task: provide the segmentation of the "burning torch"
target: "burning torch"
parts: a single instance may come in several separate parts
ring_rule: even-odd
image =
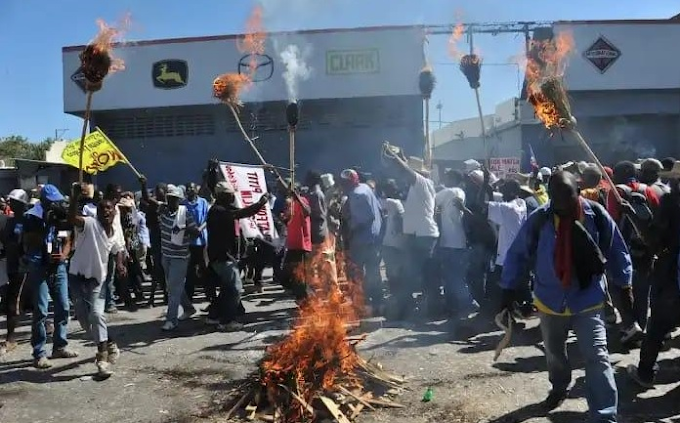
[[[481,128],[481,132],[484,144],[484,148],[487,161],[488,163],[489,155],[487,147],[487,142],[485,125],[479,92],[481,72],[481,67],[482,61],[480,57],[473,53],[471,53],[462,57],[460,63],[460,70],[465,76],[469,83],[470,88],[474,89]]]
[[[433,90],[436,84],[436,79],[430,66],[426,65],[420,72],[419,77],[419,86],[421,94],[423,98],[425,111],[425,162],[428,169],[432,169],[432,146],[430,141],[429,120],[429,104]]]
[[[82,130],[79,149],[79,182],[83,183],[83,165],[84,143],[90,118],[93,93],[102,89],[104,79],[107,75],[112,64],[112,60],[106,47],[93,43],[88,45],[80,54],[81,66],[83,74],[85,78],[86,98],[86,105]]]

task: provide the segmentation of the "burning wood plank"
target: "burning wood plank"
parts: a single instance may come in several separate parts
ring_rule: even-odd
[[[339,408],[335,402],[329,398],[324,396],[319,396],[319,398],[326,408],[336,420],[340,423],[351,423],[349,419],[345,415]]]

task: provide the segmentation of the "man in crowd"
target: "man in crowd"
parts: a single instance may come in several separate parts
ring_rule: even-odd
[[[178,328],[178,321],[187,320],[197,312],[186,294],[185,285],[189,254],[189,245],[199,234],[198,227],[192,215],[181,203],[185,197],[178,186],[168,185],[166,197],[167,203],[159,212],[161,235],[162,263],[168,290],[168,308],[165,325],[161,328],[165,331],[172,331]],[[179,314],[180,304],[183,312]]]
[[[466,277],[468,258],[467,239],[463,225],[463,216],[466,198],[463,190],[464,178],[462,173],[456,170],[448,170],[444,177],[445,188],[436,195],[435,201],[440,232],[441,236],[438,245],[438,257],[442,276],[447,308],[454,318],[464,318],[476,310],[478,306],[472,298],[467,285]]]
[[[70,287],[77,318],[83,328],[97,346],[96,361],[99,376],[108,378],[112,373],[110,366],[115,363],[121,352],[109,333],[104,312],[106,299],[102,296],[107,275],[110,254],[115,256],[116,268],[121,278],[126,278],[125,253],[125,245],[120,243],[121,237],[116,235],[113,223],[116,211],[114,203],[106,198],[98,204],[96,217],[83,216],[78,211],[78,206],[81,187],[74,183],[69,213],[69,221],[75,227],[78,234],[74,253],[72,257],[69,270],[70,276]]]
[[[664,177],[670,179],[671,187],[670,193],[662,197],[658,211],[654,217],[651,249],[659,257],[655,263],[652,276],[651,303],[651,317],[647,324],[647,330],[641,346],[639,364],[629,366],[628,373],[636,383],[645,388],[653,387],[658,367],[656,363],[666,336],[680,324],[680,174],[671,170],[664,172]]]
[[[204,285],[206,278],[205,247],[207,240],[207,233],[206,229],[209,204],[204,198],[198,196],[198,189],[195,183],[190,182],[186,186],[186,199],[183,204],[191,215],[198,226],[199,236],[193,241],[189,247],[190,254],[186,280],[186,293],[189,299],[193,300],[195,286],[200,283]]]
[[[408,237],[408,252],[410,259],[406,269],[407,276],[406,280],[410,285],[398,294],[401,301],[400,311],[407,312],[412,309],[411,300],[413,292],[422,291],[427,313],[432,312],[439,296],[440,287],[436,278],[426,276],[427,267],[431,262],[439,234],[439,230],[435,220],[435,191],[433,182],[429,178],[429,173],[420,159],[413,158],[409,161],[402,155],[390,153],[401,177],[409,184],[408,192],[404,205],[403,233]]]
[[[385,198],[384,205],[385,219],[384,221],[385,227],[381,251],[381,255],[384,262],[388,287],[391,292],[396,292],[400,286],[404,284],[403,280],[404,276],[403,271],[406,262],[408,258],[405,252],[406,244],[406,239],[403,233],[403,220],[404,208],[396,181],[390,179],[381,187]],[[389,310],[391,313],[396,310]]]
[[[648,244],[650,235],[648,230],[651,226],[654,211],[659,207],[660,199],[656,189],[638,181],[636,167],[632,162],[624,161],[617,164],[613,170],[613,181],[622,198],[629,204],[641,206],[630,210],[623,209],[613,194],[609,195],[607,208],[613,219],[617,222],[630,251],[633,262],[633,293],[635,321],[623,329],[621,343],[633,343],[641,340],[642,334],[646,327],[648,317],[651,277],[654,260],[654,256]],[[645,209],[645,213],[640,212]]]
[[[308,258],[313,249],[311,234],[311,210],[310,205],[306,197],[300,197],[296,188],[288,194],[287,206],[282,218],[286,225],[286,232],[285,253],[282,266],[281,278],[283,286],[291,290],[297,301],[303,301],[307,296],[309,287],[306,279],[310,276]]]
[[[216,184],[214,191],[216,198],[215,204],[210,208],[207,218],[208,246],[208,253],[209,265],[219,278],[220,284],[220,291],[215,303],[211,304],[207,324],[217,324],[218,330],[229,331],[239,330],[244,325],[237,320],[245,311],[241,303],[241,293],[243,289],[238,268],[237,257],[237,229],[239,224],[238,220],[254,216],[261,208],[266,206],[268,201],[268,195],[263,195],[258,202],[248,207],[239,209],[234,204],[235,192],[231,184],[225,180]]]
[[[151,245],[151,268],[149,269],[152,276],[152,285],[148,305],[152,307],[155,305],[155,295],[159,283],[166,303],[167,303],[167,291],[164,271],[162,265],[161,236],[159,210],[166,201],[167,184],[160,183],[155,187],[153,199],[149,194],[147,186],[146,179],[140,178],[141,186],[142,198],[140,203],[141,209],[145,214],[150,235]]]
[[[19,318],[28,289],[25,285],[26,279],[26,271],[21,262],[24,252],[23,243],[24,221],[24,214],[29,200],[26,192],[20,189],[16,189],[11,191],[8,197],[10,207],[13,212],[13,216],[7,219],[0,233],[0,241],[5,251],[6,267],[8,280],[7,295],[5,301],[7,321],[6,326],[6,342],[0,346],[0,357],[16,348],[15,330],[18,324]]]
[[[310,208],[311,230],[311,240],[315,255],[323,246],[328,236],[327,213],[327,207],[325,195],[321,188],[321,174],[315,171],[309,171],[306,177],[306,184],[309,188],[309,192],[306,197],[309,203]]]
[[[54,301],[54,324],[52,358],[72,358],[78,355],[75,351],[68,349],[67,328],[69,314],[68,281],[66,267],[71,248],[70,226],[66,220],[68,214],[63,206],[64,197],[54,185],[48,184],[42,187],[40,201],[25,214],[23,243],[25,254],[28,263],[27,282],[30,286],[33,297],[33,321],[31,343],[33,347],[34,366],[39,369],[46,369],[52,367],[45,350],[47,336],[45,323],[48,313],[49,297]]]
[[[359,175],[354,169],[344,169],[341,174],[340,183],[347,199],[343,207],[343,214],[342,218],[344,247],[349,254],[350,264],[348,268],[349,276],[356,281],[362,281],[367,304],[371,307],[371,314],[382,314],[383,298],[382,279],[380,273],[380,239],[382,216],[378,199],[372,189],[364,183],[360,182]]]
[[[116,305],[115,296],[117,286],[119,293],[123,293],[122,285],[120,280],[116,279],[116,275],[113,270],[115,265],[115,255],[110,255],[109,260],[107,278],[105,289],[106,304],[105,308],[107,313],[114,314],[118,312]],[[123,231],[121,221],[121,215],[118,206],[122,193],[122,187],[117,184],[107,184],[103,198],[110,201],[115,205],[115,214],[113,222],[115,229],[114,234],[120,238],[117,242],[124,244]],[[132,306],[128,300],[126,306]]]
[[[603,312],[603,304],[606,298],[603,274],[607,269],[613,283],[628,290],[632,277],[632,264],[624,241],[615,223],[602,207],[579,197],[576,177],[568,172],[560,171],[553,175],[549,184],[550,206],[533,213],[521,230],[509,250],[503,268],[501,286],[504,290],[503,307],[509,309],[514,301],[514,291],[522,284],[526,267],[532,268],[535,275],[534,292],[535,304],[538,308],[550,382],[553,387],[544,404],[547,410],[558,408],[567,397],[571,381],[571,368],[566,352],[566,344],[570,329],[575,332],[579,349],[585,360],[586,394],[590,411],[590,422],[616,422],[617,406],[617,388],[609,358]]]

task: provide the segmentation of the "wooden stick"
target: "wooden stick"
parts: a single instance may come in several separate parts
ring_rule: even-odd
[[[428,169],[432,170],[432,146],[430,141],[429,120],[429,98],[424,98],[425,114],[425,164]]]
[[[319,398],[324,405],[334,418],[340,423],[350,423],[349,419],[344,415],[335,402],[331,399],[324,396],[319,396]]]
[[[247,134],[243,127],[237,112],[234,108],[230,103],[225,103],[229,108],[236,121],[237,124],[243,136],[250,146],[253,151],[256,155],[263,166],[268,166],[268,164],[255,145],[251,138]],[[283,178],[276,168],[270,167],[270,169],[275,175],[280,183],[284,186],[287,186]]]
[[[378,399],[368,399],[367,401],[372,404],[373,404],[386,407],[397,408],[406,408],[406,406],[395,402]]]
[[[234,405],[226,414],[224,418],[226,420],[228,420],[231,416],[234,413],[249,399],[253,391],[252,389],[251,389],[238,400]]]
[[[479,87],[474,89],[476,100],[481,128],[481,133],[483,141],[484,150],[486,162],[485,165],[488,169],[490,162],[490,153],[488,147],[488,142],[486,134],[486,130],[485,125],[480,96]]]
[[[347,389],[342,386],[339,386],[339,388],[344,394],[352,397],[364,406],[374,410],[375,408],[370,405],[367,401],[363,400],[360,396],[356,395]]]
[[[623,201],[623,200],[615,185],[606,171],[604,167],[590,147],[577,129],[573,127],[567,129],[574,135],[574,136],[578,142],[584,149],[591,159],[599,168],[605,180],[609,183],[612,188],[611,191],[620,205]]]
[[[300,396],[293,392],[287,387],[285,385],[279,384],[278,386],[285,390],[286,391],[296,400],[301,404],[303,408],[313,416],[314,416],[314,408],[310,405]]]
[[[88,90],[86,96],[86,105],[82,130],[81,135],[79,153],[79,183],[83,184],[83,159],[85,138],[87,134],[87,130],[89,123],[91,111],[91,107],[92,99],[94,92]]]

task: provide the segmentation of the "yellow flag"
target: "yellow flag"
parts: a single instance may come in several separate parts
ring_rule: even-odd
[[[99,128],[95,128],[95,130],[86,136],[84,141],[83,164],[83,171],[90,174],[94,174],[107,169],[119,163],[127,163],[126,158],[109,138]],[[62,152],[62,159],[68,164],[77,168],[79,167],[79,160],[80,140],[78,139],[69,143]]]

